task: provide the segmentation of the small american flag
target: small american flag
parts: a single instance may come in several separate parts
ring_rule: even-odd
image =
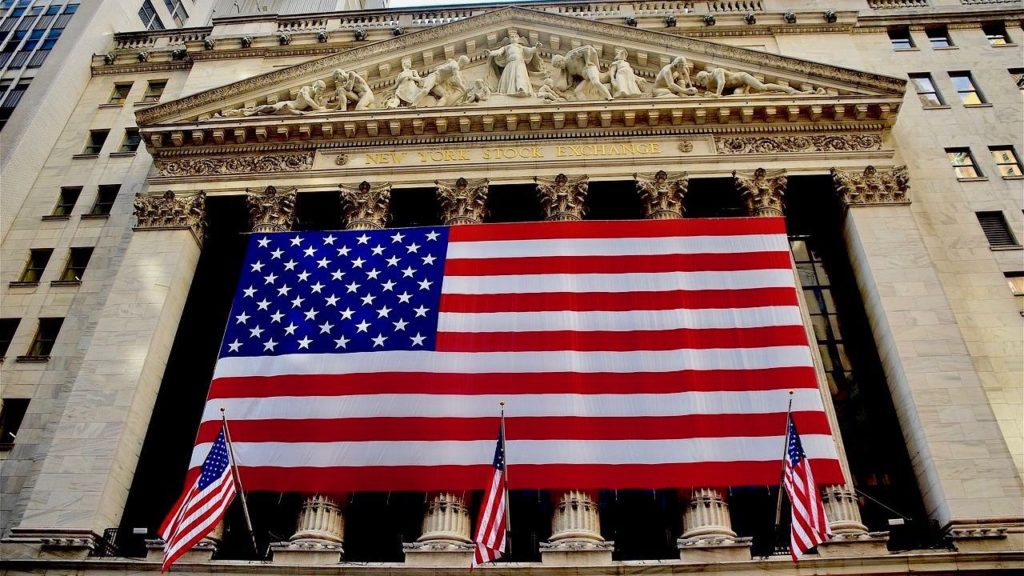
[[[791,554],[794,561],[798,561],[807,551],[828,539],[832,534],[825,512],[822,500],[794,423],[791,419],[788,426],[787,454],[785,465],[784,483],[786,491],[791,503],[792,516],[791,525]]]
[[[505,456],[503,448],[503,435],[500,429],[493,461],[493,474],[484,494],[475,538],[476,547],[475,552],[471,565],[471,569],[480,564],[498,559],[502,556],[505,550],[506,530],[506,505]]]
[[[187,488],[169,514],[161,529],[161,534],[166,543],[161,571],[167,571],[179,557],[190,549],[213,529],[221,519],[236,494],[236,489],[230,470],[230,458],[226,443],[225,431],[222,427],[208,453],[195,483]]]

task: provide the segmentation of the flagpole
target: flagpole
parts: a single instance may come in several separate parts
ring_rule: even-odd
[[[510,508],[508,482],[508,471],[509,467],[508,458],[508,454],[506,448],[506,439],[504,409],[505,402],[500,400],[500,422],[501,436],[504,471],[504,486],[503,486],[505,505],[505,528],[506,544],[508,556],[511,556],[511,540],[510,517]]]
[[[247,505],[244,488],[243,488],[235,454],[226,417],[225,409],[220,407],[225,434],[226,443],[230,454],[232,472],[238,487],[238,491],[241,499],[244,517],[249,531],[254,551],[258,557],[259,553],[252,524]]]
[[[789,433],[794,390],[790,390],[786,418],[784,438],[783,455],[780,471],[779,492],[777,498],[777,503],[775,517],[774,532],[776,532],[781,520],[781,513],[782,493],[784,489],[785,464],[788,457]]]

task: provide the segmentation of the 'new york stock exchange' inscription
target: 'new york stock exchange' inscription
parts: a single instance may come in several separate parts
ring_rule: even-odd
[[[357,160],[357,164],[372,166],[385,165],[407,165],[466,162],[559,159],[592,159],[614,157],[641,157],[662,155],[665,147],[660,143],[589,143],[585,144],[496,146],[473,148],[444,148],[431,150],[374,152],[364,153],[362,163]]]

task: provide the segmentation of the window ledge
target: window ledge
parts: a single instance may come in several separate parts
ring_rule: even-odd
[[[135,106],[149,106],[154,105],[159,103],[159,100],[138,100],[140,101],[136,101],[132,104]]]
[[[1017,43],[1007,43],[1005,44],[998,44],[994,45],[990,44],[991,47],[996,48],[1015,48],[1019,46]]]
[[[70,219],[70,215],[55,215],[52,214],[48,215],[44,215],[41,217],[42,221],[67,221]]]
[[[12,281],[8,283],[10,288],[36,288],[39,284],[38,282],[16,281]]]
[[[16,362],[21,363],[45,363],[49,361],[50,357],[49,355],[25,355],[16,357]]]
[[[3,442],[1,443],[0,444],[0,452],[4,452],[12,450],[14,446],[14,443]]]
[[[1004,180],[1024,180],[1024,175],[1019,175],[1015,176],[1002,176],[1001,178]]]
[[[989,180],[988,178],[983,176],[977,177],[961,177],[957,178],[957,181],[962,182],[984,182]]]
[[[76,287],[82,284],[82,280],[55,280],[50,282],[51,287]]]
[[[98,108],[102,109],[119,108],[123,108],[124,104],[125,103],[104,103],[98,105]]]
[[[110,214],[96,214],[88,213],[86,214],[82,214],[81,217],[82,220],[98,220],[109,219]]]
[[[978,104],[964,104],[964,108],[990,108],[994,106],[990,103],[982,103]]]
[[[894,48],[893,51],[896,52],[919,52],[921,48],[915,47],[911,47],[913,48]]]
[[[937,106],[923,106],[921,107],[925,110],[944,110],[951,109],[951,105],[941,105]]]
[[[958,50],[960,46],[945,46],[941,47],[934,47],[931,49],[936,50]]]
[[[95,159],[99,157],[99,153],[93,154],[81,153],[83,154],[76,154],[72,156],[72,159]]]
[[[136,156],[137,152],[135,151],[128,151],[126,152],[114,152],[109,154],[109,157],[113,158],[132,157]]]
[[[1013,246],[990,246],[990,251],[1017,251],[1024,250],[1024,246],[1018,245]]]

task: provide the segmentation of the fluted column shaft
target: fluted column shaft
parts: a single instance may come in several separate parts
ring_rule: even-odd
[[[342,543],[344,539],[344,518],[341,508],[331,496],[317,494],[305,499],[300,512],[296,531],[290,539],[292,541],[322,541]]]

